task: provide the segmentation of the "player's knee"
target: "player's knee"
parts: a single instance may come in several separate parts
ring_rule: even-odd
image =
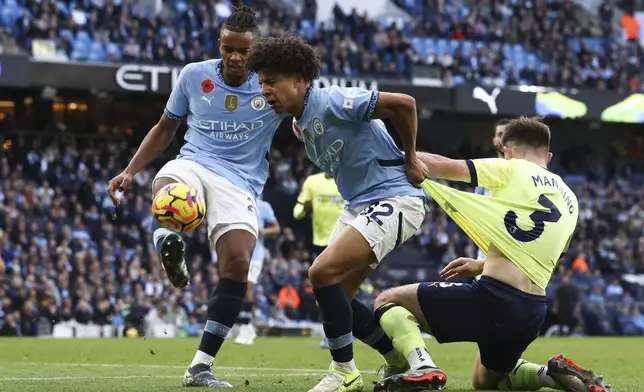
[[[340,278],[335,274],[333,269],[328,266],[324,261],[318,258],[311,266],[308,271],[308,276],[311,282],[314,287],[322,287],[331,285],[342,282]]]
[[[398,297],[395,292],[395,290],[388,289],[390,290],[386,290],[378,295],[375,301],[374,305],[374,309],[377,309],[384,305],[388,303],[398,303],[397,298]]]
[[[155,196],[161,188],[162,189],[164,186],[178,182],[174,179],[169,177],[159,177],[154,180],[153,185],[153,192]]]
[[[246,282],[248,273],[250,257],[251,257],[251,252],[241,249],[236,249],[236,250],[227,252],[226,256],[219,259],[220,277],[230,279],[239,282]]]

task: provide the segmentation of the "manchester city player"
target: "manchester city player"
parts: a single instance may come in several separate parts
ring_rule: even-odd
[[[408,358],[411,368],[409,372],[384,379],[375,388],[375,392],[419,391],[443,388],[447,380],[445,375],[432,360],[421,334],[421,330],[431,334],[441,343],[468,341],[478,343],[479,352],[474,363],[473,385],[475,389],[534,390],[544,387],[575,392],[612,392],[601,378],[562,356],[553,357],[546,367],[521,359],[522,354],[538,335],[546,314],[546,288],[561,256],[567,251],[577,224],[579,210],[576,196],[559,176],[546,170],[552,155],[549,151],[550,129],[536,119],[520,118],[507,123],[502,143],[505,158],[454,160],[432,154],[418,153],[427,166],[431,177],[472,183],[490,189],[490,195],[486,197],[453,189],[429,180],[421,185],[487,255],[486,261],[461,258],[451,262],[440,273],[448,282],[430,282],[397,287],[384,292],[376,300],[379,323],[392,339],[395,347]],[[480,279],[470,283],[449,282],[454,279],[470,278],[482,274]]]
[[[313,88],[310,83],[319,76],[320,62],[312,47],[298,37],[289,35],[279,38],[262,38],[251,50],[246,61],[248,69],[259,74],[262,92],[268,103],[278,113],[288,113],[294,116],[307,153],[312,162],[335,179],[341,195],[347,204],[334,229],[327,248],[317,257],[308,272],[324,321],[324,329],[333,359],[329,373],[310,392],[359,391],[365,383],[353,360],[353,335],[380,352],[386,359],[386,375],[399,371],[407,362],[392,349],[391,341],[375,323],[373,312],[360,302],[351,300],[359,286],[385,256],[413,235],[423,222],[425,211],[424,193],[418,187],[428,169],[417,159],[415,151],[417,120],[415,100],[411,96],[352,88]],[[397,147],[379,118],[390,118],[401,135],[405,154]]]
[[[244,66],[246,56],[259,34],[254,12],[249,7],[242,7],[234,10],[221,28],[219,42],[222,59],[188,64],[181,72],[159,122],[151,129],[126,169],[109,183],[109,194],[118,206],[115,190],[129,187],[134,175],[167,148],[183,119],[187,117],[188,130],[179,156],[165,165],[157,174],[153,182],[154,194],[166,184],[183,183],[196,188],[206,199],[209,240],[219,259],[220,280],[209,302],[208,317],[198,350],[183,379],[184,386],[231,387],[229,383],[218,380],[211,372],[212,363],[242,308],[246,292],[249,261],[254,250],[258,231],[256,197],[261,193],[268,176],[268,161],[266,157],[273,135],[284,117],[271,110],[262,96],[257,76],[248,73]],[[169,279],[175,287],[182,288],[188,284],[189,278],[185,262],[185,245],[180,235],[163,229],[154,220],[153,240]]]

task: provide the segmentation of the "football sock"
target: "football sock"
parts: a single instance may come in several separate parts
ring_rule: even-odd
[[[221,278],[209,302],[208,311],[209,318],[206,323],[199,347],[191,365],[192,366],[196,363],[205,363],[204,359],[209,360],[211,362],[218,352],[238,316],[245,298],[247,283],[238,282],[225,278]]]
[[[152,222],[151,229],[153,233],[153,242],[156,250],[160,252],[163,241],[168,234],[172,233],[172,231],[161,227],[157,220],[153,218]]]
[[[547,374],[547,367],[529,362],[520,358],[516,366],[509,374],[504,381],[500,382],[498,386],[499,390],[537,390],[543,388],[549,388],[559,390],[564,390],[554,379]]]
[[[334,284],[334,285],[313,289],[315,297],[318,303],[323,319],[323,327],[334,363],[346,363],[346,366],[354,368],[353,361],[353,346],[352,323],[353,319],[351,305],[347,296],[344,290],[340,284]],[[341,369],[349,372],[352,369]]]
[[[413,370],[425,367],[437,367],[428,352],[426,345],[419,328],[419,324],[413,314],[405,308],[401,306],[389,303],[383,305],[376,310],[376,317],[386,334],[391,337],[394,348],[407,358],[411,369]]]
[[[383,356],[388,364],[395,365],[403,359],[399,353],[394,349],[391,339],[386,335],[381,327],[376,323],[374,315],[370,308],[358,300],[354,299],[350,302],[353,314],[353,333],[355,337],[376,350]]]
[[[240,324],[250,324],[252,317],[252,309],[253,303],[251,302],[244,302],[243,305],[242,310],[239,314],[237,321]]]

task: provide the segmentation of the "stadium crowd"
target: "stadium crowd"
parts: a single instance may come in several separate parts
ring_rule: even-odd
[[[0,335],[36,335],[42,318],[52,324],[72,320],[80,323],[145,328],[145,324],[161,320],[177,325],[184,335],[198,335],[206,314],[205,305],[209,291],[218,280],[216,258],[208,249],[204,226],[187,238],[192,282],[184,291],[174,290],[166,278],[150,239],[150,183],[159,165],[153,166],[137,174],[133,190],[122,196],[125,203],[116,211],[106,193],[107,181],[126,163],[133,151],[132,145],[122,141],[64,138],[55,139],[19,137],[5,147],[0,164]],[[553,311],[569,333],[644,335],[643,286],[626,284],[620,278],[624,273],[644,273],[644,178],[641,164],[644,150],[641,138],[636,140],[620,166],[608,166],[586,160],[572,160],[558,166],[567,183],[574,187],[580,201],[581,221],[575,238],[548,293]],[[254,294],[255,322],[298,320],[317,320],[315,301],[306,273],[311,257],[308,244],[290,227],[288,217],[279,217],[284,230],[277,240],[267,242],[269,257]],[[407,245],[424,256],[426,263],[418,267],[428,270],[431,276],[448,261],[459,256],[476,257],[474,245],[437,207],[428,213],[425,225]],[[271,178],[265,193],[297,194],[302,181],[312,170],[302,154],[290,148],[273,149],[271,156]],[[381,289],[400,283],[380,277],[363,285],[359,298],[369,303]]]
[[[624,40],[620,29],[613,28],[612,18],[616,7],[612,0],[604,0],[595,14],[571,0],[487,0],[466,4],[458,0],[397,0],[413,17],[407,24],[385,19],[379,20],[352,12],[347,14],[337,5],[333,10],[333,20],[328,23],[315,22],[315,2],[306,1],[302,15],[292,15],[282,10],[270,8],[262,2],[248,2],[257,9],[261,34],[279,35],[290,31],[305,36],[317,50],[323,60],[323,73],[347,76],[411,77],[414,65],[431,66],[441,69],[445,83],[475,82],[499,85],[528,84],[641,92],[644,51],[637,38]],[[64,2],[25,0],[1,0],[0,24],[14,37],[1,40],[9,48],[16,42],[29,51],[36,40],[51,40],[57,51],[73,60],[185,63],[219,56],[217,42],[220,24],[230,12],[229,4],[214,0],[199,2],[176,0],[164,2],[160,12],[155,14],[124,1],[104,2],[100,1]]]

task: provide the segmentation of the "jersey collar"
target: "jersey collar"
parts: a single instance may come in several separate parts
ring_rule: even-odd
[[[215,69],[217,76],[220,80],[222,82],[228,86],[228,84],[227,83],[223,77],[222,73],[223,61],[224,60],[217,62],[216,65]],[[249,73],[248,77],[245,83],[250,83],[252,78],[255,74],[252,72],[250,73]],[[242,87],[240,86],[229,86],[230,87]]]
[[[309,85],[305,93],[303,106],[302,111],[302,116],[299,118],[303,117],[308,104],[309,99],[313,88]]]

